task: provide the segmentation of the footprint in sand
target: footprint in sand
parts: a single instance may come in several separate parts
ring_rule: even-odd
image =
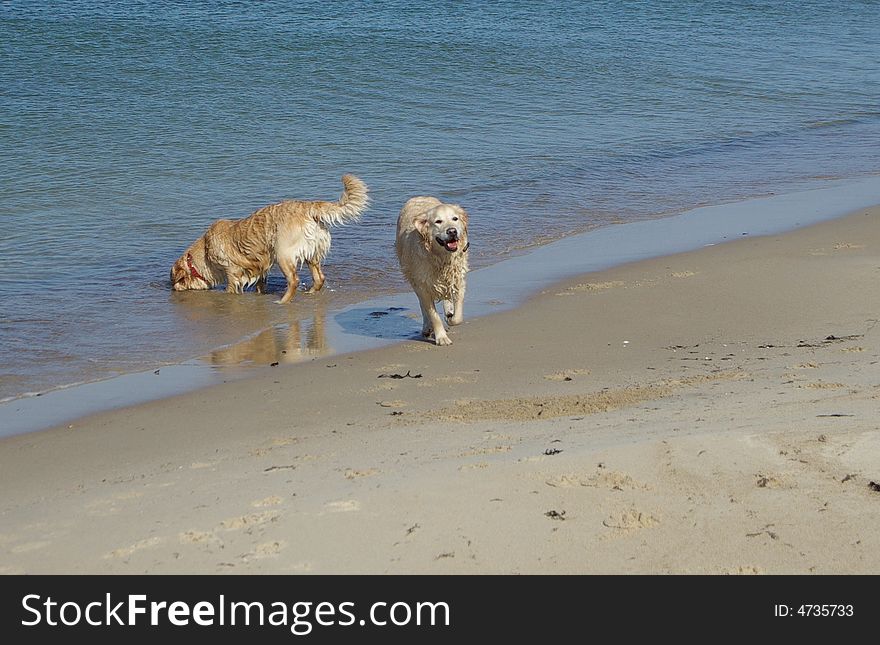
[[[799,388],[818,389],[838,389],[846,387],[843,383],[823,382],[819,382],[815,382],[798,385]]]
[[[362,470],[350,469],[346,469],[344,473],[344,478],[351,480],[372,476],[380,473],[381,471],[376,468],[370,468]]]
[[[222,548],[223,544],[223,540],[218,537],[213,531],[207,531],[189,530],[183,532],[178,535],[178,539],[181,544],[199,545],[207,547],[218,547]]]
[[[250,514],[224,520],[220,523],[219,527],[227,531],[239,530],[256,526],[275,521],[282,515],[282,511],[265,511],[263,512]]]
[[[674,272],[670,274],[671,277],[678,278],[685,278],[695,276],[697,272],[689,271],[682,271],[680,272]]]
[[[766,572],[760,567],[751,565],[741,565],[741,566],[729,568],[721,571],[723,575],[762,575]]]
[[[760,488],[777,489],[789,488],[794,487],[789,482],[786,477],[782,476],[772,475],[756,474],[756,486]]]
[[[241,555],[240,558],[246,561],[256,559],[260,559],[277,556],[287,545],[286,541],[280,540],[263,543],[256,546],[251,552]]]
[[[301,573],[302,572],[310,572],[314,570],[314,563],[307,561],[302,561],[300,562],[294,563],[287,566],[284,570],[291,572]]]
[[[386,408],[400,408],[405,407],[408,405],[405,401],[399,400],[392,400],[388,401],[380,401],[376,403],[381,407]]]
[[[188,467],[193,470],[210,468],[215,466],[218,462],[194,462]]]
[[[357,500],[349,499],[351,500],[342,500],[330,502],[324,505],[327,512],[348,512],[359,511],[361,507],[361,503]]]
[[[579,292],[599,292],[624,286],[626,284],[622,281],[607,281],[605,282],[594,282],[582,283],[568,287],[565,291],[555,294],[558,296],[567,296]]]
[[[480,447],[460,453],[458,457],[465,457],[495,454],[511,451],[511,446],[507,445],[495,445],[497,446]]]
[[[253,456],[263,456],[270,453],[270,452],[279,448],[295,444],[299,441],[298,438],[292,437],[278,437],[269,441],[266,445],[252,449],[249,453]]]
[[[575,369],[562,370],[551,374],[546,374],[543,378],[550,381],[570,381],[574,380],[574,377],[581,375],[590,375],[590,369],[583,369],[577,368]]]
[[[489,463],[485,462],[476,462],[478,463],[467,464],[459,466],[458,470],[461,471],[472,470],[485,469],[489,467]]]
[[[262,499],[253,501],[251,504],[252,507],[259,508],[274,506],[281,504],[283,502],[283,498],[277,495],[273,495]]]
[[[842,243],[837,243],[832,247],[834,251],[863,249],[866,246],[862,244]],[[823,248],[810,249],[809,254],[813,256],[825,256],[829,255],[828,250],[829,249]]]
[[[549,486],[557,488],[573,488],[587,485],[587,478],[574,474],[561,474],[546,480],[545,483]]]
[[[650,486],[633,479],[630,475],[615,471],[608,471],[587,476],[574,474],[564,474],[548,479],[545,483],[550,486],[559,488],[584,487],[604,488],[612,490],[651,490]]]
[[[656,516],[638,510],[634,508],[613,512],[609,517],[603,520],[603,525],[607,527],[627,531],[654,527],[660,524],[660,519]]]
[[[104,559],[117,558],[127,558],[139,551],[156,547],[164,541],[163,538],[157,537],[151,537],[139,541],[129,546],[116,549],[108,553],[103,556]]]

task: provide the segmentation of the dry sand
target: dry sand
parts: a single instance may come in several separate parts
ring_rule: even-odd
[[[880,495],[870,484],[880,481],[880,209],[873,209],[781,236],[750,239],[621,267],[554,286],[515,311],[467,322],[451,332],[455,345],[441,349],[417,340],[370,352],[316,359],[306,364],[268,368],[252,379],[82,419],[69,426],[0,441],[0,571],[8,573],[329,572],[456,573],[880,573]]]

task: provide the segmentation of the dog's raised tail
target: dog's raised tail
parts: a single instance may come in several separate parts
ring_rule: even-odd
[[[339,200],[331,208],[327,209],[320,214],[320,219],[329,225],[341,225],[357,221],[369,204],[368,189],[365,183],[357,177],[351,174],[347,174],[342,177],[344,190]]]

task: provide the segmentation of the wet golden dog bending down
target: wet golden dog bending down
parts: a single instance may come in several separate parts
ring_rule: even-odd
[[[225,283],[227,292],[239,293],[253,284],[260,293],[265,292],[267,275],[276,262],[287,280],[287,289],[279,302],[283,304],[293,299],[299,284],[297,269],[304,263],[308,264],[314,282],[309,292],[318,292],[326,281],[321,265],[331,246],[330,226],[345,224],[357,220],[368,205],[367,186],[353,174],[342,177],[344,192],[337,202],[288,200],[262,208],[242,220],[218,220],[211,225],[205,234],[193,243],[173,265],[170,277],[174,291],[209,289]]]
[[[463,307],[466,284],[465,277],[468,270],[468,214],[462,207],[452,204],[445,204],[433,197],[420,196],[410,199],[403,207],[398,218],[396,244],[396,250],[402,272],[413,288],[419,300],[423,318],[422,334],[426,337],[433,335],[436,345],[452,345],[444,324],[435,307],[436,301],[442,301],[445,315],[450,325],[459,325],[463,319]]]

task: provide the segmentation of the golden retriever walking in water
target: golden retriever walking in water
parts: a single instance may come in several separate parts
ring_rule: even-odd
[[[435,307],[436,301],[442,301],[446,317],[450,325],[459,325],[463,319],[463,307],[466,284],[465,277],[468,270],[468,213],[458,205],[445,204],[433,197],[420,196],[408,200],[400,212],[397,227],[396,250],[402,272],[413,288],[419,300],[423,318],[422,334],[426,337],[433,335],[436,345],[448,345],[453,344],[446,332],[444,324]]]
[[[304,263],[308,263],[314,283],[309,292],[318,292],[326,281],[321,265],[329,251],[331,243],[330,226],[345,224],[357,220],[368,205],[367,186],[353,174],[342,177],[344,192],[337,202],[290,200],[267,206],[240,220],[218,220],[211,225],[205,234],[193,243],[173,265],[170,276],[173,291],[204,290],[226,283],[228,292],[238,293],[255,284],[258,292],[264,292],[269,271],[274,264],[278,264],[287,281],[287,289],[279,303],[288,303],[294,296],[299,284],[297,269]]]

